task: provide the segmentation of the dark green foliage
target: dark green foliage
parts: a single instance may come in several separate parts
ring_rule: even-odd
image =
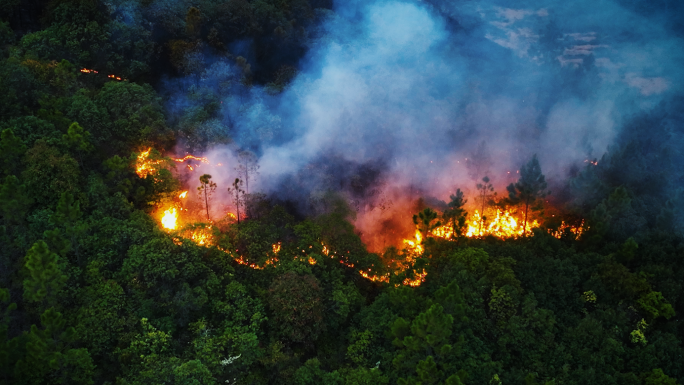
[[[26,146],[14,133],[11,129],[4,129],[0,135],[0,166],[4,175],[16,175],[21,163],[21,157],[26,153]]]
[[[81,176],[77,161],[68,154],[63,154],[56,148],[49,145],[43,140],[38,140],[31,149],[27,150],[25,161],[26,165],[22,175],[22,179],[28,190],[28,196],[41,206],[53,206],[63,193],[69,193],[76,196],[80,191],[81,185]]]
[[[281,335],[292,342],[303,342],[310,343],[314,342],[322,330],[323,310],[322,305],[321,290],[317,279],[310,275],[299,275],[293,272],[289,272],[275,280],[269,289],[269,305]]]
[[[63,274],[58,265],[58,255],[50,251],[46,243],[42,241],[37,241],[29,251],[26,257],[25,267],[28,273],[28,277],[23,281],[24,291],[24,299],[29,302],[37,302],[46,305],[54,305],[57,301],[57,294],[63,286],[67,279],[67,276]]]
[[[0,210],[6,225],[13,223],[24,223],[28,210],[32,202],[31,198],[28,196],[25,185],[20,183],[19,179],[13,175],[9,175],[4,179],[4,183],[0,186]]]

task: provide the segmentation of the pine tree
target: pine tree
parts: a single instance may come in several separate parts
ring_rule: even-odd
[[[67,276],[63,274],[58,265],[58,255],[50,251],[46,243],[42,240],[35,243],[31,249],[27,253],[25,266],[30,276],[23,282],[24,288],[24,298],[30,302],[40,302],[47,306],[53,304],[56,300],[56,295],[67,280]]]
[[[526,164],[522,165],[518,182],[510,184],[507,188],[510,203],[515,205],[519,204],[523,206],[524,215],[523,228],[523,236],[526,236],[528,217],[529,210],[538,211],[542,209],[542,204],[541,199],[551,193],[546,190],[547,184],[536,155]]]
[[[234,203],[236,209],[237,223],[240,224],[240,207],[244,202],[244,196],[245,192],[242,188],[243,183],[241,179],[236,178],[233,183],[233,188],[228,188],[228,192],[233,195]]]
[[[209,174],[204,174],[199,178],[201,186],[197,188],[201,199],[203,198],[205,205],[207,220],[210,221],[209,208],[208,202],[211,196],[218,186],[211,180],[212,176]]]
[[[453,230],[452,238],[456,238],[461,235],[466,224],[466,219],[467,213],[463,206],[468,202],[464,198],[463,192],[457,188],[456,195],[450,195],[451,200],[448,204],[448,209],[444,210],[442,217],[446,222],[451,222]]]
[[[482,235],[482,228],[486,219],[485,213],[486,205],[488,201],[491,197],[496,196],[496,194],[488,176],[484,176],[482,180],[483,183],[479,183],[475,186],[478,190],[478,198],[481,202],[481,204],[479,234]]]
[[[66,326],[66,322],[62,314],[53,308],[49,308],[42,313],[40,317],[43,329],[38,328],[35,324],[31,326],[31,330],[26,336],[26,355],[16,363],[15,376],[27,380],[31,383],[84,384],[92,384],[95,366],[86,348],[77,349],[69,348],[77,339],[75,328]]]
[[[76,200],[72,194],[65,192],[61,196],[54,214],[52,220],[59,228],[43,233],[46,238],[60,255],[65,256],[67,252],[73,250],[81,266],[78,238],[87,231],[87,225],[81,221],[82,213],[80,209],[80,201]],[[65,245],[61,239],[63,234],[67,241]],[[65,247],[61,247],[63,243]]]
[[[432,222],[438,218],[438,213],[432,209],[428,207],[423,210],[416,215],[413,215],[413,222],[419,229],[423,235],[423,240],[425,240],[432,230],[442,225],[441,224],[440,220],[435,223]]]
[[[250,176],[254,176],[258,174],[258,170],[260,167],[257,163],[256,156],[252,153],[247,151],[243,151],[238,154],[238,160],[239,164],[235,169],[240,177],[244,179],[245,185],[245,190],[246,194],[249,194],[249,186]]]

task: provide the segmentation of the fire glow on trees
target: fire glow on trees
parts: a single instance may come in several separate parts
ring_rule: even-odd
[[[423,255],[425,238],[439,238],[445,240],[455,240],[453,222],[449,222],[431,229],[425,235],[417,228],[413,238],[404,239],[401,261],[392,261],[391,265],[386,266],[385,272],[381,273],[374,268],[368,268],[361,270],[348,260],[348,256],[330,250],[325,244],[321,243],[322,248],[317,252],[327,257],[338,259],[339,263],[351,269],[355,269],[362,277],[371,281],[389,284],[392,275],[401,280],[394,284],[415,287],[421,285],[426,279],[427,273],[426,269],[414,270],[416,260]],[[188,191],[179,192],[177,201],[162,211],[160,220],[162,228],[175,235],[173,239],[176,244],[182,244],[181,238],[187,239],[201,246],[208,247],[215,247],[228,255],[237,263],[257,270],[261,270],[279,263],[278,256],[283,246],[280,242],[273,244],[265,262],[261,265],[249,260],[237,250],[228,250],[217,245],[214,238],[216,229],[211,221],[207,224],[200,224],[186,219],[185,228],[180,217],[187,210],[180,200],[187,198]],[[514,209],[499,209],[486,211],[497,213],[490,218],[482,216],[477,209],[467,221],[462,235],[470,238],[492,236],[504,239],[521,237],[540,226],[537,220],[531,220],[524,229],[517,217],[519,213]],[[140,153],[137,158],[136,173],[142,178],[156,173],[163,160],[150,159],[151,148]],[[554,237],[560,238],[566,233],[571,233],[578,237],[583,232],[583,223],[578,226],[570,226],[563,221],[557,230],[549,231]],[[304,249],[294,255],[294,259],[315,265],[320,261]],[[170,158],[176,162],[196,161],[203,164],[211,164],[207,158],[187,155],[181,158]],[[224,216],[230,221],[236,220],[235,214],[228,212]],[[407,272],[414,272],[406,277]]]

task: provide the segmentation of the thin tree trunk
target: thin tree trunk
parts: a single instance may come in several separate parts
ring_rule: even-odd
[[[237,222],[239,225],[240,221],[239,198],[239,191],[236,186],[236,200],[235,198],[236,208]]]
[[[482,234],[482,230],[484,218],[484,210],[485,206],[486,192],[483,192],[482,199],[481,217],[480,224],[480,231],[479,229],[480,237]]]
[[[207,218],[209,222],[210,220],[208,208],[208,196],[206,188],[207,188],[205,184],[204,188],[205,202],[205,203]]]

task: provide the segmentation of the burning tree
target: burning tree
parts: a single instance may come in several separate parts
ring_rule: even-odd
[[[543,203],[541,199],[551,193],[546,190],[547,186],[544,175],[542,174],[539,162],[536,155],[526,164],[522,165],[520,172],[520,179],[515,183],[511,183],[507,188],[510,203],[514,205],[522,205],[524,213],[523,230],[523,236],[526,236],[528,217],[529,210],[538,211],[543,208]]]
[[[211,196],[218,186],[211,180],[212,176],[209,174],[204,174],[199,178],[201,186],[197,188],[199,195],[200,199],[204,198],[205,207],[207,216],[207,220],[211,221],[210,220],[208,205],[208,202]]]

